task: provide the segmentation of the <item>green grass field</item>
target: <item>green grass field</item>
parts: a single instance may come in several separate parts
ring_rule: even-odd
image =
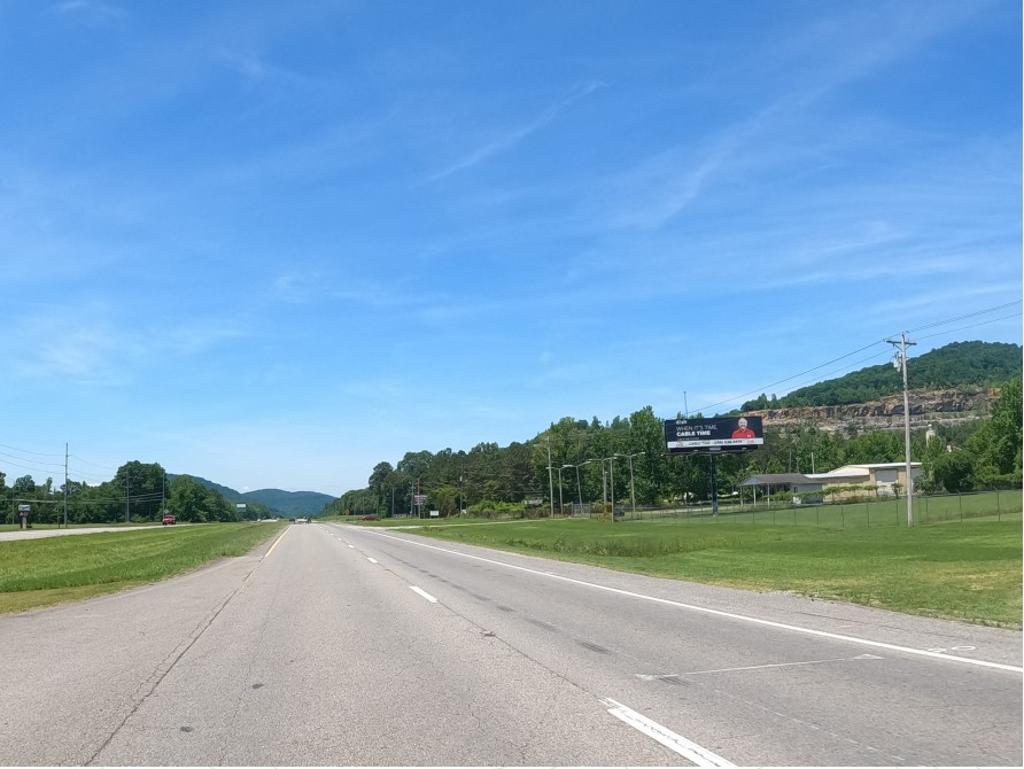
[[[123,527],[160,526],[163,524],[159,521],[154,522],[150,521],[126,523],[122,521],[111,523],[75,523],[69,524],[68,528],[92,528]],[[63,526],[52,523],[33,523],[32,530],[51,530],[64,528]],[[20,524],[0,523],[0,532],[11,531],[15,531],[20,529]]]
[[[1017,628],[1021,627],[1022,530],[1019,521],[978,521],[904,527],[855,527],[846,529],[810,526],[770,526],[719,520],[700,524],[682,519],[612,522],[592,520],[521,521],[513,524],[426,528],[416,532],[437,538],[598,565],[625,571],[766,591],[779,590],[885,608],[898,611]]]
[[[243,555],[281,530],[286,524],[226,523],[184,527],[158,527],[144,531],[93,534],[4,542],[0,542],[0,613],[18,611],[65,601],[85,598],[159,580],[188,570],[221,557]]]

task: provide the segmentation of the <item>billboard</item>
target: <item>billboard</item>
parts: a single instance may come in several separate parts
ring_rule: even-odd
[[[762,417],[758,416],[735,416],[737,417],[674,419],[664,421],[666,445],[669,453],[699,452],[742,451],[757,448],[764,445]]]

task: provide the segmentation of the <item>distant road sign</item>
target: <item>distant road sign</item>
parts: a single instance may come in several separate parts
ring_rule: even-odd
[[[429,513],[430,517],[440,517],[440,511],[436,510],[430,510]]]
[[[18,512],[21,514],[27,514],[31,512],[31,506],[28,504],[18,504]]]
[[[417,494],[413,496],[413,500],[416,505],[422,505],[426,503],[428,497],[424,494]]]

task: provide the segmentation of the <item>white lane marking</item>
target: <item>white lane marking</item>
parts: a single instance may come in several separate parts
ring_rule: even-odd
[[[367,557],[367,560],[372,563],[375,564],[379,563],[378,562],[377,560],[371,557]]]
[[[281,540],[290,529],[286,528],[279,537],[275,541],[267,552],[263,557],[263,559],[269,558],[269,557],[277,546]]]
[[[690,671],[681,675],[695,675],[712,673],[733,672],[778,668],[810,665],[834,662],[840,662],[862,660],[879,660],[884,658],[879,656],[870,654],[864,654],[853,657],[845,658],[837,658],[769,664],[750,666]],[[660,677],[679,677],[676,675],[670,676],[657,676]]]
[[[610,698],[605,698],[600,701],[607,707],[609,713],[633,728],[648,736],[699,767],[723,768],[734,767],[735,765],[723,758],[620,703]]]
[[[352,549],[354,549],[355,546],[351,544],[348,544],[347,546]]]
[[[364,530],[366,533],[470,559],[493,564],[603,591],[707,614],[795,632],[868,646],[946,661],[956,662],[1024,674],[1024,668],[1011,665],[935,652],[820,630],[694,605],[581,580],[440,547],[374,531]]]
[[[437,599],[422,589],[417,586],[409,585],[410,589],[415,592],[428,601],[432,603],[437,603]]]

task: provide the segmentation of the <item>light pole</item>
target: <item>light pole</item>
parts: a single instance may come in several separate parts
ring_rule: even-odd
[[[577,493],[578,503],[582,509],[581,483],[580,482],[579,464],[564,464],[561,469],[575,468],[577,480]]]
[[[630,475],[630,483],[631,509],[634,516],[636,512],[635,497],[635,491],[633,465],[633,457],[642,455],[646,453],[645,451],[641,451],[630,454],[623,454],[617,453],[615,457],[625,457],[628,459]]]
[[[559,514],[562,514],[564,511],[563,493],[562,472],[563,466],[557,468],[558,478],[559,500]]]

